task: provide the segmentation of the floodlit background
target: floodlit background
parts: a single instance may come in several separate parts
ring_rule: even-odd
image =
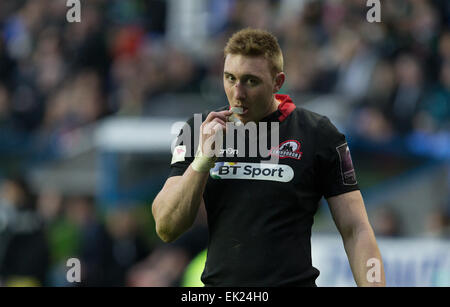
[[[297,105],[328,116],[337,127],[346,134],[371,223],[375,231],[385,263],[387,284],[391,286],[450,286],[450,166],[450,2],[446,0],[381,1],[381,23],[369,23],[366,19],[368,8],[364,0],[309,1],[305,0],[127,0],[81,0],[81,23],[67,23],[66,0],[1,0],[0,5],[0,279],[2,285],[86,286],[93,285],[162,286],[199,285],[208,235],[203,211],[192,229],[173,244],[164,244],[156,237],[150,204],[167,177],[171,157],[170,146],[176,132],[175,122],[187,120],[192,114],[215,109],[228,103],[222,89],[223,48],[227,39],[234,31],[248,26],[269,29],[277,36],[284,52],[287,81],[280,93],[290,94]],[[342,244],[324,201],[316,215],[313,239],[313,264],[322,272],[317,284],[331,286],[354,285]],[[68,258],[79,258],[81,262],[81,284],[67,282]]]

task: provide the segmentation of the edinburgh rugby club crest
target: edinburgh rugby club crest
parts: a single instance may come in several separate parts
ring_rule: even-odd
[[[302,156],[302,152],[300,152],[301,144],[296,140],[287,140],[275,148],[271,149],[270,154],[271,155],[275,155],[279,157],[280,159],[287,158],[291,158],[295,159],[300,160],[301,156]]]

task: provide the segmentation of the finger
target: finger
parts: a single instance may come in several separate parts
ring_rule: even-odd
[[[212,121],[207,123],[203,123],[204,127],[203,131],[208,133],[208,130],[210,134],[212,128],[217,124],[222,125],[220,126],[226,127],[226,122],[220,118],[217,117],[212,120]]]
[[[234,113],[230,112],[232,111],[226,110],[224,111],[216,112],[212,112],[208,114],[207,119],[206,117],[205,122],[210,122],[215,118],[219,118],[223,120],[224,121],[226,121],[226,117]]]
[[[217,131],[221,130],[222,131],[226,128],[225,124],[219,123],[217,123],[213,128],[217,134]]]
[[[209,123],[206,123],[202,129],[202,134],[211,135],[216,128],[216,126],[221,127],[220,129],[225,129],[226,127],[224,122],[219,119],[215,119],[215,120]],[[220,121],[222,122],[219,122]]]
[[[227,125],[226,124],[226,122],[220,118],[216,118],[212,121],[215,122],[219,123],[223,126]]]
[[[211,150],[215,151],[216,147],[218,141],[221,144],[222,135],[223,137],[222,132],[225,128],[223,124],[219,123],[216,118],[215,120],[205,125],[204,130],[209,132],[205,133],[206,132],[202,133],[201,140],[202,151],[203,153],[207,153]],[[222,147],[222,145],[217,146]],[[211,146],[210,148],[207,146]]]

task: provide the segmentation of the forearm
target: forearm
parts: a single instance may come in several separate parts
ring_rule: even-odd
[[[345,238],[344,239],[344,245],[356,284],[359,286],[385,286],[385,278],[383,265],[381,255],[378,248],[375,237],[371,228],[367,228],[358,229],[354,231]],[[372,258],[372,262],[368,260]],[[379,272],[374,272],[379,269]]]
[[[210,173],[202,173],[194,171],[191,166],[185,171],[180,181],[176,184],[167,189],[163,189],[157,196],[154,201],[152,207],[152,211],[155,219],[157,232],[161,239],[167,242],[173,241],[189,228],[193,223],[197,215],[199,207],[201,203],[203,193],[209,174]]]
[[[195,154],[195,158],[182,177],[172,180],[168,180],[162,190],[155,199],[152,206],[152,211],[155,219],[157,232],[161,239],[167,242],[173,241],[190,227],[193,223],[197,215],[199,207],[202,201],[202,197],[209,174],[210,169],[214,167],[217,156],[215,151],[216,141],[223,139],[223,132],[226,128],[225,121],[226,123],[227,117],[233,113],[229,110],[209,113],[207,117],[200,127],[199,146]]]

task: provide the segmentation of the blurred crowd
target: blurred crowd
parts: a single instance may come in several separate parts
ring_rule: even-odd
[[[66,132],[113,114],[136,115],[151,115],[163,93],[200,93],[221,92],[222,49],[229,35],[238,29],[249,26],[268,29],[278,37],[284,51],[287,79],[283,91],[292,94],[341,94],[353,103],[355,114],[354,129],[367,137],[384,138],[392,134],[421,130],[433,132],[449,129],[450,107],[450,10],[448,1],[440,0],[384,1],[381,6],[382,23],[369,23],[366,19],[368,8],[365,1],[355,0],[337,1],[270,1],[208,0],[205,9],[209,13],[207,42],[196,55],[187,48],[166,39],[167,14],[170,1],[158,0],[107,1],[103,0],[83,1],[82,6],[82,22],[69,23],[66,19],[67,8],[64,1],[41,0],[33,1],[1,1],[0,8],[0,124],[2,131],[40,134],[47,144],[60,142]]]
[[[298,105],[302,104],[300,97],[315,95],[341,95],[351,106],[351,132],[373,141],[382,141],[398,135],[420,132],[431,134],[448,133],[450,125],[450,2],[446,0],[395,0],[381,1],[381,23],[369,23],[366,19],[368,8],[365,1],[355,0],[303,1],[285,0],[204,0],[207,19],[206,45],[192,49],[167,39],[170,0],[96,0],[82,1],[82,22],[68,23],[66,0],[0,0],[0,161],[1,192],[0,207],[0,279],[5,283],[65,285],[66,260],[74,255],[81,258],[86,271],[84,281],[87,285],[176,285],[187,263],[205,246],[207,238],[196,234],[197,246],[186,238],[160,249],[156,238],[140,224],[150,223],[151,215],[147,206],[144,214],[130,210],[118,210],[99,214],[93,196],[66,196],[54,191],[30,191],[22,179],[8,178],[4,156],[19,155],[27,150],[36,157],[40,151],[51,154],[70,141],[71,132],[111,116],[149,116],[166,104],[166,94],[198,94],[204,109],[208,109],[208,97],[222,97],[222,49],[231,33],[245,27],[267,28],[278,37],[284,53],[287,80],[282,91],[295,97]],[[392,210],[380,210],[374,222],[376,231],[388,235],[399,235],[397,216]],[[448,229],[448,212],[437,212],[430,219],[429,231],[442,236]],[[200,216],[194,230],[204,235],[205,219]],[[21,276],[32,276],[30,280],[16,280]],[[161,108],[170,116],[173,110]]]
[[[102,212],[98,208],[94,198],[87,196],[63,196],[55,191],[41,191],[37,194],[32,191],[26,181],[19,177],[7,177],[0,185],[0,286],[179,286],[185,268],[196,255],[205,248],[207,240],[206,222],[204,209],[190,231],[175,242],[161,246],[155,237],[154,226],[147,206],[119,207]],[[72,266],[68,264],[68,259],[79,258],[81,283],[68,282],[67,275]]]

